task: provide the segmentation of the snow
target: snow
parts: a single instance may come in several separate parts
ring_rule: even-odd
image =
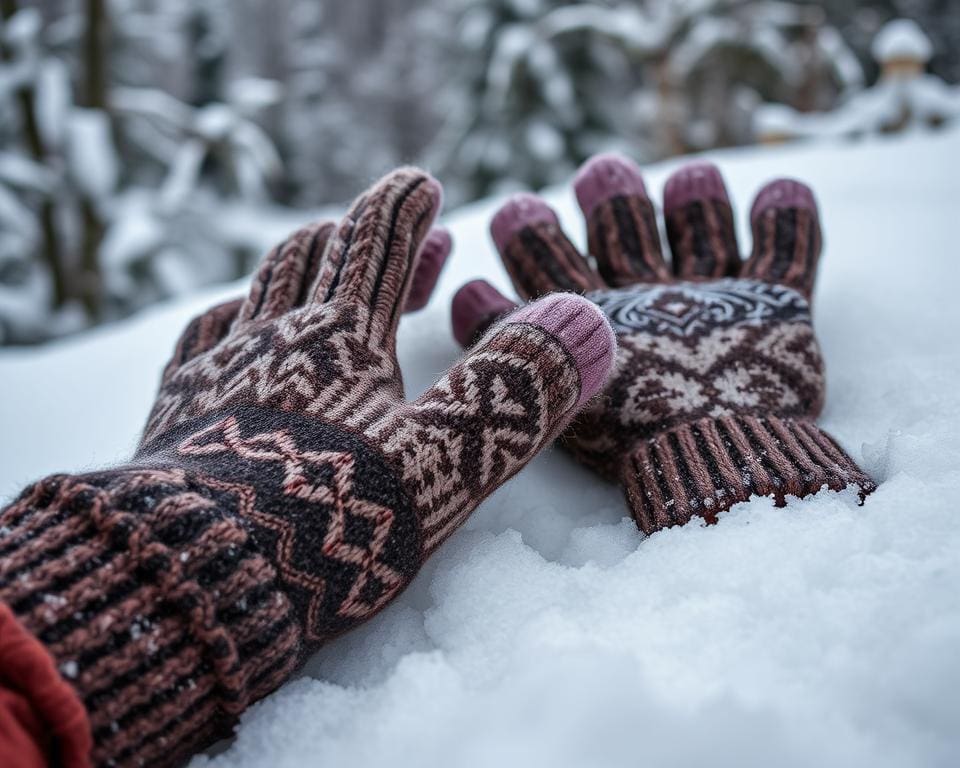
[[[69,68],[61,61],[51,57],[42,62],[37,73],[36,86],[36,109],[38,126],[46,146],[57,147],[61,146],[70,116],[72,98]]]
[[[960,117],[960,86],[952,85],[931,74],[921,73],[908,78],[898,77],[884,77],[871,87],[853,94],[848,100],[831,112],[815,113],[801,113],[785,105],[775,104],[762,104],[754,113],[753,123],[755,131],[760,134],[780,132],[789,136],[801,138],[839,137],[909,128],[927,129],[942,123],[953,121]]]
[[[108,116],[103,110],[74,108],[67,123],[67,154],[70,171],[76,185],[93,199],[98,200],[106,199],[116,187],[120,173],[119,162],[111,135],[111,130]]]
[[[41,32],[43,23],[40,11],[34,8],[27,8],[16,11],[4,24],[3,36],[6,42],[12,45],[31,45]]]
[[[898,60],[910,60],[925,63],[930,59],[933,53],[932,43],[916,22],[910,19],[896,19],[887,23],[879,32],[873,42],[871,49],[874,58],[881,63]]]
[[[261,78],[247,77],[232,81],[226,86],[227,99],[230,103],[236,106],[238,110],[245,114],[254,114],[266,108],[279,103],[283,95],[283,89],[277,81]]]
[[[950,158],[960,156],[960,132],[713,153],[735,197],[744,238],[750,195],[772,175],[793,174],[812,182],[823,209],[827,244],[814,309],[828,369],[829,395],[822,422],[880,483],[863,508],[850,495],[825,493],[775,510],[765,498],[739,505],[710,528],[694,524],[643,538],[627,518],[621,496],[555,449],[546,452],[484,504],[435,556],[397,602],[364,627],[328,645],[311,661],[305,674],[245,714],[235,741],[219,754],[195,758],[191,768],[350,766],[661,766],[727,765],[929,767],[956,765],[960,756],[960,527],[956,511],[960,488],[960,311],[955,236],[960,179]],[[7,446],[0,464],[0,495],[14,495],[24,483],[48,472],[98,466],[129,455],[152,399],[159,371],[183,324],[196,312],[243,289],[238,283],[149,311],[127,322],[39,349],[0,352],[0,415]],[[488,200],[447,218],[458,246],[428,310],[404,320],[398,350],[410,395],[421,391],[457,357],[446,317],[452,292],[465,280],[480,275],[509,288],[484,231],[498,200]],[[583,241],[571,191],[563,189],[548,194],[572,234]],[[648,188],[658,191],[677,160],[647,169]]]

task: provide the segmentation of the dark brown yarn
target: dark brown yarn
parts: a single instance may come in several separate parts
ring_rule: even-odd
[[[677,278],[690,280],[734,276],[740,272],[740,255],[734,232],[733,214],[729,203],[723,200],[703,199],[677,208],[665,215],[665,223],[672,254],[672,269]]]
[[[596,258],[598,272],[607,286],[625,286],[641,281],[668,279],[669,275],[662,257],[659,232],[657,227],[655,211],[652,204],[648,199],[631,195],[618,195],[599,203],[589,217],[587,224],[589,253]]]

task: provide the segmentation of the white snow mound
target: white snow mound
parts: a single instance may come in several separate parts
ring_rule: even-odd
[[[881,63],[902,59],[912,60],[926,63],[931,57],[933,53],[933,46],[929,39],[916,22],[910,19],[896,19],[885,24],[874,40],[872,46],[872,52],[875,59]]]
[[[583,471],[559,450],[549,450],[489,500],[439,552],[396,603],[366,626],[322,649],[302,676],[248,712],[224,753],[196,758],[191,768],[417,766],[488,768],[611,766],[954,766],[960,763],[960,447],[960,257],[957,252],[960,133],[714,154],[738,203],[744,248],[749,244],[744,220],[751,194],[771,175],[795,175],[813,184],[822,208],[827,242],[814,308],[828,368],[829,394],[823,423],[881,484],[862,508],[851,494],[824,493],[777,510],[764,498],[740,505],[711,527],[693,524],[644,539],[629,519],[618,491]],[[6,440],[0,471],[0,495],[12,495],[26,482],[52,470],[78,470],[122,457],[131,450],[153,395],[161,366],[185,320],[205,306],[241,289],[238,285],[144,314],[125,324],[39,350],[0,354],[0,419]],[[486,223],[499,200],[490,200],[449,218],[457,249],[428,310],[404,320],[398,348],[410,395],[422,390],[457,357],[446,315],[453,290],[478,275],[509,287],[486,236]],[[570,191],[549,194],[572,234],[583,240]],[[660,189],[673,162],[646,170],[650,189]]]

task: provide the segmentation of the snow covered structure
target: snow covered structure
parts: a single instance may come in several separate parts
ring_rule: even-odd
[[[872,46],[872,53],[880,68],[880,76],[875,86],[853,93],[833,112],[803,113],[782,104],[766,104],[757,110],[754,123],[756,136],[761,143],[778,143],[798,138],[849,137],[875,133],[892,133],[915,127],[935,128],[960,117],[960,86],[950,85],[924,70],[933,53],[930,41],[914,20],[898,19],[887,23],[877,35]]]

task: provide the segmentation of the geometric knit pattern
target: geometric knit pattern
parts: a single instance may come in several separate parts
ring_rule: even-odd
[[[284,682],[321,644],[375,615],[410,582],[427,556],[488,496],[564,429],[582,398],[594,393],[613,363],[614,338],[602,312],[582,298],[549,299],[494,331],[415,402],[406,403],[394,346],[398,321],[410,295],[422,307],[450,246],[449,235],[427,232],[440,204],[440,186],[424,172],[401,168],[361,195],[339,225],[324,223],[302,229],[266,256],[246,298],[216,306],[188,324],[162,377],[159,394],[134,458],[120,468],[75,476],[55,475],[32,486],[0,514],[0,598],[51,655],[86,707],[94,742],[94,763],[120,766],[170,766],[225,735],[245,708]],[[420,251],[426,252],[426,271],[417,264]]]
[[[794,417],[815,416],[821,410],[824,387],[823,363],[811,326],[807,301],[792,289],[726,278],[720,287],[713,283],[684,283],[619,290],[616,295],[597,293],[587,295],[609,314],[620,339],[618,362],[602,401],[589,405],[577,418],[575,435],[565,442],[587,464],[598,469],[617,465],[637,441],[649,439],[664,430],[703,415],[717,417],[738,413]]]
[[[837,490],[853,484],[865,496],[875,485],[827,434],[813,424],[824,403],[824,365],[812,326],[809,304],[823,239],[811,190],[792,180],[777,180],[760,191],[750,215],[754,238],[752,254],[743,261],[737,245],[731,205],[718,170],[704,163],[685,167],[668,180],[664,196],[665,227],[673,258],[669,262],[663,257],[654,208],[637,167],[619,156],[599,156],[585,164],[574,185],[585,218],[589,256],[581,254],[562,231],[556,214],[538,197],[517,195],[496,214],[490,228],[506,269],[522,297],[530,300],[557,290],[580,293],[603,309],[617,335],[619,349],[614,371],[601,396],[587,403],[560,441],[580,462],[623,487],[636,523],[648,533],[698,517],[712,520],[731,505],[755,495],[769,495],[782,505],[788,495],[802,496],[826,487]],[[513,305],[488,285],[471,283],[455,297],[453,311],[456,337],[467,344]]]
[[[367,430],[401,466],[401,477],[421,515],[424,550],[431,552],[460,525],[478,501],[522,467],[524,462],[557,436],[560,426],[554,413],[573,413],[580,385],[576,368],[570,366],[568,353],[556,339],[536,326],[512,322],[481,344],[434,387],[406,409]]]

